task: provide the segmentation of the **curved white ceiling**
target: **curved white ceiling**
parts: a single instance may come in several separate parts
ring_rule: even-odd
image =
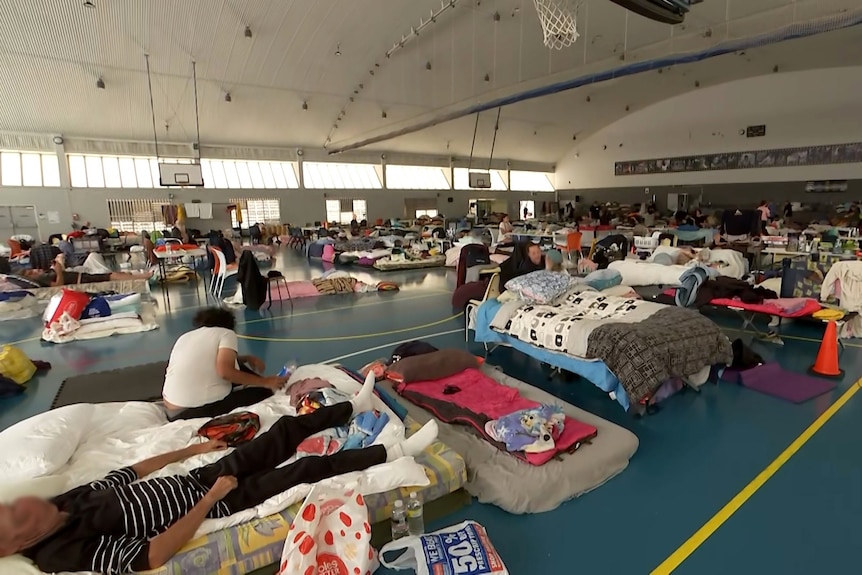
[[[613,68],[621,64],[705,48],[727,38],[762,33],[788,24],[857,7],[859,0],[707,0],[694,7],[684,25],[670,27],[630,14],[607,0],[585,0],[578,12],[582,38],[570,49],[551,53],[542,45],[540,27],[531,0],[461,0],[388,59],[383,55],[441,5],[440,0],[198,0],[94,1],[95,9],[87,9],[77,0],[35,0],[0,3],[0,131],[31,134],[62,134],[67,137],[151,141],[152,131],[144,54],[150,54],[158,138],[185,143],[196,140],[191,61],[197,62],[202,144],[321,148],[329,137],[335,144],[413,124],[419,119],[467,103],[475,103],[566,78]],[[572,146],[572,135],[592,133],[631,111],[691,89],[696,75],[702,85],[769,72],[774,64],[794,69],[853,63],[860,53],[845,47],[859,41],[857,31],[844,31],[757,49],[746,58],[725,57],[673,69],[662,76],[646,74],[505,107],[495,150],[496,157],[549,162],[559,159]],[[466,118],[375,145],[370,149],[466,156],[470,151],[475,118]],[[487,111],[480,123],[475,151],[480,157],[489,154],[494,114]],[[105,82],[105,90],[95,87],[99,77]]]
[[[563,188],[595,188],[629,186],[646,186],[767,181],[792,181],[802,179],[844,179],[862,176],[862,165],[838,164],[832,165],[614,176],[614,162],[678,157],[683,156],[848,143],[862,141],[862,115],[858,95],[862,90],[862,65],[778,73],[738,80],[704,88],[661,101],[620,119],[581,141],[557,165],[557,186]],[[766,125],[765,137],[747,138],[744,131],[748,125]]]

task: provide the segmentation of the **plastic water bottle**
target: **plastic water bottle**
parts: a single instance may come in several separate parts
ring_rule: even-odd
[[[293,360],[283,366],[283,367],[278,374],[279,377],[289,377],[292,373],[296,371],[297,367],[297,361]]]
[[[413,491],[410,495],[410,497],[407,503],[407,520],[409,535],[414,536],[418,536],[424,534],[424,527],[423,504],[419,497],[417,492]]]
[[[407,519],[407,511],[402,500],[395,500],[393,507],[391,523],[392,539],[396,540],[410,535]]]

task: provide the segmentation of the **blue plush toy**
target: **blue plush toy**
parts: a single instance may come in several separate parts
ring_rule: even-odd
[[[506,445],[507,451],[522,451],[528,453],[538,453],[555,449],[555,441],[563,433],[565,417],[560,406],[546,405],[541,405],[537,407],[518,411],[488,422],[485,427],[486,432],[494,439]]]

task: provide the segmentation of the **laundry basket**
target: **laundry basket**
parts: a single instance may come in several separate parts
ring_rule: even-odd
[[[636,254],[644,252],[651,254],[658,246],[660,240],[656,237],[634,237],[634,245]]]

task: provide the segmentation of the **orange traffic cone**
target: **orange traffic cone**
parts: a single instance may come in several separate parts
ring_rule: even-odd
[[[842,378],[845,372],[839,367],[837,325],[835,321],[829,321],[826,326],[824,336],[819,349],[815,363],[809,369],[809,373],[822,377],[835,378]]]

